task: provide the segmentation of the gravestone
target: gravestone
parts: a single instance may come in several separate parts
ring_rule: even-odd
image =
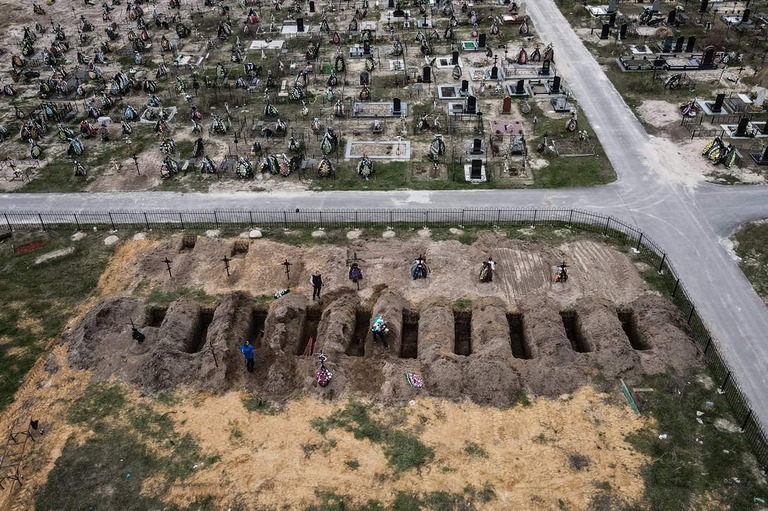
[[[368,72],[366,71],[362,71],[360,75],[360,85],[364,85],[366,86],[370,85],[370,76]]]
[[[707,12],[708,4],[709,0],[702,0],[701,2],[700,9],[699,13],[705,13]]]
[[[550,93],[554,94],[558,94],[560,91],[560,87],[561,79],[558,75],[553,78],[552,84],[550,89]]]
[[[511,99],[508,95],[507,97],[505,97],[502,103],[502,114],[510,114],[511,112],[511,103],[512,103]]]
[[[304,32],[304,22],[303,18],[296,18],[297,33],[298,32]]]
[[[388,0],[388,8],[390,9],[394,9],[395,7],[395,1],[393,0]]]
[[[498,67],[494,65],[491,69],[491,73],[490,78],[492,80],[498,80],[499,78]]]
[[[405,17],[405,13],[401,8],[400,10],[399,6],[392,12],[393,17],[397,18],[400,17],[400,18]]]
[[[616,14],[616,12],[613,12],[609,17],[609,21],[608,23],[611,28],[615,28]]]
[[[747,128],[749,123],[749,119],[745,117],[741,119],[740,119],[739,123],[738,123],[735,135],[737,137],[743,137],[747,136]]]
[[[462,80],[461,85],[460,91],[460,95],[466,95],[468,91],[468,87],[469,83],[468,80]]]
[[[746,23],[749,21],[749,17],[751,12],[748,8],[744,10],[740,24],[741,23]]]
[[[715,55],[715,51],[714,47],[710,46],[705,49],[701,62],[700,67],[712,67],[714,63]]]
[[[517,81],[516,85],[515,94],[521,95],[525,93],[524,82],[525,81],[521,79]]]
[[[478,35],[478,48],[485,48],[486,44],[486,34],[482,33]]]
[[[425,83],[431,83],[431,68],[428,66],[424,66],[422,70],[422,82]]]
[[[363,55],[371,55],[371,47],[370,42],[366,40],[366,41],[363,42]]]
[[[607,11],[609,14],[614,13],[617,11],[617,7],[618,1],[616,0],[610,0],[608,6]]]
[[[546,76],[550,74],[550,60],[546,60],[542,62],[542,66],[539,72],[539,75]]]
[[[759,107],[763,106],[763,105],[765,101],[767,92],[766,88],[757,88],[756,99],[753,101],[754,105]]]
[[[471,95],[467,97],[465,111],[464,113],[471,114],[475,114],[477,113],[476,108],[476,97]]]
[[[674,9],[670,11],[668,15],[667,22],[666,22],[668,26],[674,26],[675,24],[677,11],[678,10]]]
[[[711,107],[712,112],[721,112],[723,103],[724,102],[725,94],[723,93],[719,93],[716,97],[715,103],[713,104],[712,109]]]
[[[561,97],[556,98],[555,103],[553,106],[556,112],[562,112],[567,110],[568,106],[566,98],[561,96]]]
[[[663,58],[657,58],[653,60],[653,65],[655,69],[660,69],[664,67],[667,61]]]
[[[478,159],[472,159],[471,162],[470,175],[470,179],[474,180],[478,180],[482,179],[482,160]]]
[[[603,40],[607,39],[609,34],[610,29],[610,25],[606,23],[605,22],[602,26],[601,32],[599,37],[602,41]]]
[[[621,40],[625,40],[626,38],[628,28],[628,24],[627,23],[623,23],[622,25],[621,23],[619,37]]]
[[[309,11],[310,13],[314,13],[316,12],[315,8],[315,4],[314,0],[310,0],[309,5]]]
[[[687,41],[687,43],[685,48],[685,52],[687,53],[691,53],[693,52],[695,47],[696,37],[694,36],[690,36]]]
[[[761,163],[767,163],[768,161],[768,147],[767,145],[761,157]]]
[[[651,7],[652,13],[658,13],[660,8],[660,0],[654,0]]]
[[[662,51],[666,53],[668,53],[672,51],[673,40],[674,42],[673,36],[668,36],[664,38],[662,45]]]
[[[685,40],[684,36],[681,36],[677,38],[674,49],[674,53],[679,53],[683,51],[683,47],[685,42]]]
[[[400,98],[393,98],[393,115],[396,116],[400,116],[402,115],[401,106],[401,102]]]
[[[451,61],[451,65],[458,65],[459,56],[459,52],[458,51],[454,51],[452,52]]]
[[[482,148],[482,140],[480,139],[475,138],[474,140],[473,138],[473,145],[469,153],[474,155],[481,154],[483,153]]]

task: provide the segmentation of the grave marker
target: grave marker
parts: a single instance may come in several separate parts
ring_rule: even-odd
[[[685,52],[688,53],[692,53],[694,50],[696,40],[696,36],[690,36],[687,41],[686,47],[685,48]]]
[[[607,11],[609,14],[614,13],[618,10],[617,9],[618,0],[610,0],[608,6]]]
[[[659,12],[660,4],[660,0],[654,0],[651,7],[652,13],[657,13]]]
[[[458,51],[454,51],[452,52],[451,61],[451,65],[458,65],[459,56],[459,52]]]
[[[674,49],[674,53],[679,53],[683,51],[683,46],[685,42],[685,40],[684,36],[681,36],[677,38]]]
[[[315,4],[314,0],[310,0],[309,3],[309,11],[310,13],[314,13],[316,12],[315,8]]]
[[[557,94],[561,91],[560,90],[561,78],[560,77],[556,75],[553,79],[552,84],[550,91],[550,93]]]
[[[486,34],[482,33],[478,35],[478,48],[485,48],[486,46]]]
[[[548,76],[550,73],[550,60],[546,60],[542,62],[542,66],[539,72],[539,75]]]
[[[700,9],[699,13],[705,13],[707,12],[708,4],[709,0],[702,0],[701,2]]]
[[[424,66],[422,70],[422,82],[425,83],[431,83],[431,68],[428,66]]]
[[[714,47],[710,46],[705,49],[704,54],[701,61],[700,67],[712,67],[714,63],[715,55],[715,51]]]
[[[388,0],[388,9],[394,9],[395,7],[395,1],[393,0]]]
[[[614,12],[610,14],[609,19],[609,23],[608,23],[611,28],[615,28],[616,14],[616,12]]]
[[[366,41],[363,42],[363,55],[367,55],[367,56],[371,55],[371,47],[370,42],[366,40]]]
[[[477,113],[476,108],[476,97],[471,95],[467,97],[466,104],[465,113],[470,114],[475,114]]]
[[[736,130],[735,136],[738,137],[746,137],[747,135],[747,128],[749,123],[749,119],[745,117],[741,119],[740,120]]]
[[[491,73],[490,78],[492,80],[498,80],[499,78],[498,67],[494,65],[491,69]]]
[[[481,154],[483,153],[482,148],[482,140],[480,139],[475,138],[474,140],[473,138],[473,145],[469,153],[474,155]]]
[[[460,94],[466,94],[468,91],[468,87],[469,83],[468,80],[462,80],[461,83]]]
[[[298,32],[304,32],[304,22],[303,18],[296,18],[297,33]]]
[[[766,146],[761,158],[761,162],[766,163],[764,162],[768,162],[768,146]]]
[[[504,98],[502,105],[502,114],[510,114],[511,112],[511,97],[508,96]]]
[[[766,98],[766,95],[768,91],[764,88],[757,88],[756,98],[753,102],[755,106],[763,106],[764,103]]]
[[[721,112],[723,103],[724,102],[725,94],[723,93],[719,93],[716,97],[715,103],[713,104],[712,109],[711,107],[712,112]]]
[[[665,38],[662,44],[662,51],[666,53],[672,52],[673,36],[670,35]]]
[[[402,114],[401,106],[401,102],[400,98],[393,98],[392,102],[393,108],[393,115],[396,116],[401,116]]]
[[[628,25],[627,23],[623,23],[622,25],[621,23],[619,37],[622,40],[626,39]]]
[[[471,162],[470,175],[470,179],[475,180],[482,180],[482,160],[478,159],[472,159]]]
[[[521,95],[525,93],[524,82],[523,78],[517,81],[516,86],[515,94]]]
[[[360,85],[365,86],[371,85],[370,84],[370,76],[368,72],[366,71],[362,71],[360,75]]]
[[[675,25],[677,9],[672,9],[669,13],[668,15],[667,22],[666,22],[668,26],[673,26]]]
[[[740,24],[741,23],[746,23],[749,21],[750,13],[752,12],[748,8],[744,10]]]
[[[605,22],[602,26],[601,32],[599,38],[602,40],[607,39],[609,34],[610,29],[610,25],[606,23]]]

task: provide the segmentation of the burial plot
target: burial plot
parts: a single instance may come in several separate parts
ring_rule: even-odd
[[[675,43],[674,49],[674,53],[682,53],[685,41],[685,40],[684,36],[679,36],[681,37],[678,37]]]
[[[465,177],[466,181],[475,183],[486,182],[486,170],[482,160],[478,159],[472,159],[469,164],[464,166],[465,173]]]
[[[529,94],[525,86],[525,80],[519,79],[513,84],[508,84],[506,85],[508,95],[512,97],[528,97]]]
[[[482,147],[482,139],[479,139],[475,138],[469,148],[468,153],[472,155],[480,155],[484,154],[484,151]]]
[[[602,41],[608,38],[610,30],[610,28],[609,24],[605,23],[602,25],[601,32],[599,37]]]
[[[754,162],[758,165],[768,165],[768,147],[767,145],[762,153],[750,153],[750,156]]]
[[[466,102],[466,103],[464,111],[465,114],[476,114],[477,112],[477,104],[475,96],[468,96]]]
[[[511,98],[507,95],[502,102],[502,108],[501,113],[504,114],[510,114],[511,112],[511,102],[512,104]]]
[[[377,141],[355,140],[347,140],[345,152],[345,158],[349,159],[356,158],[362,158],[364,154],[370,159],[401,161],[411,160],[411,142],[406,140],[393,140]]]
[[[550,61],[546,60],[542,62],[542,66],[538,72],[539,77],[540,76],[549,76],[550,72]]]
[[[398,98],[394,98],[392,102],[367,102],[355,101],[353,104],[352,117],[367,118],[399,117],[408,115],[408,107],[407,103],[402,101]]]
[[[690,36],[687,41],[684,52],[688,53],[692,53],[694,50],[696,40],[696,36]]]

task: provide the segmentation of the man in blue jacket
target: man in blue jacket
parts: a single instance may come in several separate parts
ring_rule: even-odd
[[[253,345],[249,344],[251,343],[247,341],[242,346],[241,344],[239,348],[245,357],[247,370],[250,372],[254,372],[255,357]]]

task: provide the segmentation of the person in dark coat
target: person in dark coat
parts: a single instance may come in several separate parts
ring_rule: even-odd
[[[316,271],[310,276],[310,281],[313,287],[313,294],[312,299],[315,300],[315,299],[320,300],[320,296],[322,284],[322,277],[320,272]]]
[[[255,356],[253,345],[247,341],[239,347],[245,358],[246,362],[246,367],[249,372],[254,372]]]

